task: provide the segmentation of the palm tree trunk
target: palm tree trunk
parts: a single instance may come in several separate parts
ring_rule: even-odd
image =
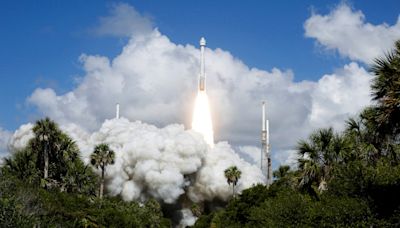
[[[234,190],[235,186],[236,185],[232,184],[232,187],[233,191],[232,189],[233,194],[233,198],[235,198],[235,191]]]
[[[101,181],[100,186],[99,197],[102,198],[103,198],[104,181],[104,177],[105,167],[102,166],[102,170]]]
[[[44,179],[47,179],[48,177],[49,161],[48,146],[46,142],[44,153]]]

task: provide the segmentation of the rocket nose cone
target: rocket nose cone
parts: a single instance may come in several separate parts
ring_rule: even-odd
[[[201,37],[200,42],[200,46],[206,46],[206,41],[204,37]]]

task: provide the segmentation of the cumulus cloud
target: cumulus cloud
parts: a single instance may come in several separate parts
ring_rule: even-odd
[[[175,44],[155,29],[149,36],[133,37],[116,58],[111,60],[103,56],[82,55],[80,59],[86,72],[80,84],[73,90],[64,94],[58,94],[51,88],[37,88],[28,99],[29,103],[37,107],[39,111],[63,124],[75,123],[89,130],[97,129],[104,119],[114,116],[114,106],[118,101],[121,105],[121,115],[133,120],[140,120],[162,126],[172,123],[184,123],[189,126],[195,95],[199,63],[199,50],[190,44],[185,46]],[[271,138],[273,149],[292,149],[294,144],[300,137],[304,137],[315,127],[322,127],[338,123],[369,103],[368,73],[355,63],[351,63],[335,73],[323,76],[318,82],[304,81],[294,83],[292,72],[275,69],[268,71],[248,67],[229,53],[220,49],[206,49],[208,89],[217,141],[228,140],[235,145],[259,145],[260,117],[260,101],[267,98],[267,111],[271,126]]]
[[[376,25],[366,22],[366,16],[360,11],[356,11],[352,9],[346,4],[342,3],[327,15],[322,15],[314,13],[311,16],[304,24],[305,32],[306,37],[315,38],[319,44],[328,49],[336,50],[343,56],[348,57],[353,60],[358,60],[370,64],[373,59],[378,57],[392,49],[393,43],[400,38],[400,16],[394,25],[390,25],[386,23],[378,24]]]
[[[132,122],[124,118],[118,119],[106,120],[99,129],[90,134],[75,124],[61,125],[61,129],[71,136],[77,143],[84,161],[88,164],[90,156],[96,144],[107,143],[115,152],[115,164],[107,167],[106,172],[106,186],[110,195],[120,195],[125,200],[144,200],[149,197],[153,197],[165,203],[175,203],[180,197],[186,193],[188,198],[194,202],[216,199],[227,200],[232,194],[231,189],[227,183],[224,174],[224,170],[229,167],[235,165],[242,171],[242,177],[238,183],[237,190],[239,192],[255,184],[264,182],[264,178],[260,171],[257,167],[246,162],[238,156],[227,142],[221,142],[210,148],[206,143],[201,135],[190,130],[185,130],[183,125],[175,124],[160,128],[138,121]],[[27,124],[20,127],[15,133],[11,141],[11,148],[23,148],[33,136],[32,129],[32,124]]]
[[[280,152],[279,150],[277,154],[276,152],[272,158],[272,160],[277,162],[282,165],[287,165],[291,167],[292,169],[296,169],[297,167],[297,159],[299,158],[298,154],[296,150],[281,150]]]
[[[122,37],[128,37],[134,35],[138,35],[151,32],[152,30],[152,22],[150,18],[145,16],[140,13],[132,6],[128,4],[124,3],[116,3],[111,6],[110,15],[103,17],[99,18],[99,25],[92,30],[95,34],[100,35]]]
[[[330,121],[330,125],[338,129],[342,129],[343,124],[343,120],[347,119],[349,116],[358,112],[360,108],[370,103],[370,92],[369,88],[372,77],[367,71],[356,63],[352,62],[333,74],[325,75],[318,81],[317,85],[311,94],[313,102],[309,118],[312,126],[317,127],[326,127],[326,121]]]
[[[10,140],[9,147],[12,152],[20,150],[24,148],[28,144],[29,140],[33,138],[34,136],[34,134],[32,130],[33,126],[33,124],[29,123],[21,125],[21,126],[15,131]]]
[[[261,147],[259,146],[251,146],[248,145],[244,146],[239,146],[237,152],[240,156],[241,157],[252,164],[254,164],[259,167],[261,167]]]
[[[212,49],[206,48],[205,53],[206,58],[207,90],[210,102],[216,141],[226,141],[235,146],[260,146],[261,100],[267,100],[267,114],[270,121],[272,154],[281,153],[292,150],[298,139],[306,137],[314,128],[320,127],[335,126],[340,130],[344,120],[369,104],[369,81],[371,77],[362,66],[352,62],[330,74],[326,74],[317,81],[305,81],[295,82],[293,71],[274,68],[269,70],[251,68],[227,51],[218,48]],[[76,88],[61,95],[50,88],[37,88],[27,99],[28,103],[36,107],[39,112],[54,119],[65,126],[72,123],[82,127],[86,131],[91,132],[99,128],[105,119],[114,116],[115,104],[120,103],[122,116],[130,120],[140,120],[161,127],[174,123],[180,123],[189,128],[197,87],[197,80],[200,66],[199,61],[200,53],[198,48],[190,44],[184,45],[174,43],[156,29],[149,33],[144,33],[139,36],[132,36],[119,55],[112,59],[104,56],[82,54],[80,60],[85,72]],[[247,160],[256,162],[257,150],[238,149]],[[80,132],[80,137],[88,137],[89,133]],[[273,163],[275,168],[280,160]],[[138,186],[128,185],[132,189]]]

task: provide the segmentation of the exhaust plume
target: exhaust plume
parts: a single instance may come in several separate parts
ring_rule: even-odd
[[[199,91],[196,98],[195,103],[192,122],[192,129],[197,132],[203,135],[204,138],[208,145],[212,146],[213,148],[214,143],[214,139],[213,128],[210,109],[209,107],[209,103],[207,93],[204,91]]]
[[[119,195],[126,201],[138,200],[143,201],[152,196],[162,202],[170,204],[176,203],[180,196],[185,194],[193,202],[210,201],[214,199],[228,200],[232,195],[231,188],[227,183],[223,172],[228,166],[236,165],[242,172],[242,177],[239,181],[237,187],[238,193],[255,184],[264,182],[264,178],[259,168],[246,162],[238,156],[227,142],[216,143],[213,148],[208,146],[202,135],[192,130],[185,130],[183,125],[173,124],[160,128],[138,121],[132,122],[122,117],[118,119],[106,120],[98,131],[91,133],[87,132],[75,124],[64,125],[60,128],[73,138],[80,149],[84,163],[89,164],[89,158],[96,144],[107,143],[116,153],[115,164],[107,167],[106,172],[106,187],[108,194],[114,196]],[[21,126],[14,134],[11,140],[10,148],[23,148],[33,136],[31,123]]]

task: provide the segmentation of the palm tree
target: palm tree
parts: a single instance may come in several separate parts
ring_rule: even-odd
[[[42,154],[43,161],[44,163],[43,167],[43,171],[44,179],[48,179],[49,165],[49,157],[51,153],[53,148],[57,146],[55,142],[57,141],[58,133],[60,132],[56,123],[51,120],[47,117],[44,119],[38,120],[33,128],[33,131],[35,135],[39,142],[37,143],[40,145],[37,145],[40,153]]]
[[[104,178],[105,170],[106,166],[110,164],[114,164],[115,154],[115,152],[109,148],[110,147],[106,144],[103,143],[96,146],[93,153],[92,153],[90,157],[91,159],[91,164],[96,168],[101,168],[101,182],[100,184],[99,195],[101,199],[103,197],[104,183]]]
[[[235,192],[234,190],[237,183],[241,176],[241,172],[236,166],[232,166],[228,168],[224,171],[224,173],[226,178],[229,185],[232,183],[232,187],[233,197],[235,197]]]
[[[400,40],[395,43],[395,49],[381,58],[376,59],[374,63],[371,67],[371,72],[375,75],[371,87],[373,100],[377,101],[376,112],[377,110],[376,120],[378,124],[379,133],[384,136],[393,135],[396,137],[400,132]]]
[[[346,158],[346,161],[357,160],[355,159],[364,161],[368,163],[375,163],[379,159],[381,150],[379,149],[384,145],[379,141],[378,131],[376,127],[377,125],[372,117],[375,113],[373,108],[365,108],[357,118],[351,118],[346,121],[346,128],[344,132],[347,139],[350,144],[351,151]]]
[[[311,134],[308,140],[301,140],[298,144],[297,149],[300,156],[298,160],[299,164],[299,169],[301,173],[299,186],[302,187],[313,188],[313,183],[317,184],[317,187],[320,192],[327,189],[327,182],[333,177],[331,176],[334,165],[343,160],[344,154],[346,150],[346,142],[342,137],[334,133],[332,127],[327,129],[321,129]]]
[[[14,152],[11,157],[4,158],[4,163],[1,171],[9,173],[29,183],[33,183],[40,180],[40,173],[36,167],[36,154],[33,153],[27,148],[19,151]]]
[[[290,166],[286,165],[282,165],[284,166],[280,166],[277,170],[273,172],[273,176],[279,180],[286,177],[287,175],[290,171]]]
[[[298,180],[297,175],[298,177],[298,171],[292,171],[289,165],[283,165],[273,172],[273,177],[275,178],[274,185],[281,187],[287,188],[296,189],[296,188],[298,184],[297,182]]]

